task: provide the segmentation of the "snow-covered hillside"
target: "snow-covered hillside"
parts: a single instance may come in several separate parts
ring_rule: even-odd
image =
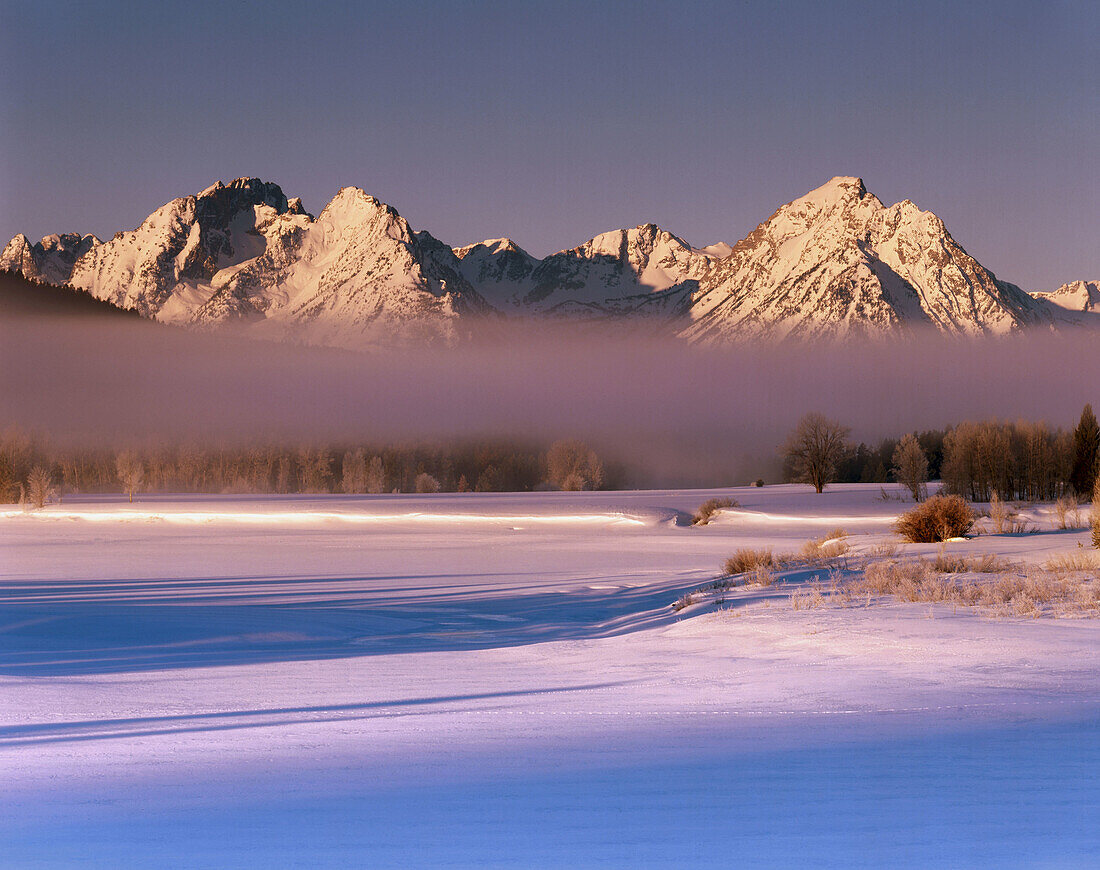
[[[1098,293],[1094,283],[1076,282],[1050,294],[1028,294],[985,269],[953,239],[940,219],[907,201],[886,207],[857,178],[839,177],[780,208],[743,241],[697,248],[651,223],[601,234],[579,246],[538,260],[507,238],[454,248],[411,226],[390,206],[353,187],[343,188],[315,219],[275,184],[244,177],[165,204],[135,229],[101,244],[92,236],[51,236],[34,246],[20,234],[5,248],[0,266],[52,282],[69,281],[97,296],[165,321],[209,327],[230,322],[263,336],[352,347],[455,341],[490,322],[551,317],[641,323],[692,342],[721,343],[748,337],[838,338],[895,333],[923,327],[954,335],[1001,334],[1025,328],[1091,321]]]

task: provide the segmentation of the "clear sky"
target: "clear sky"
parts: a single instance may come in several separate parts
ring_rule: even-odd
[[[245,174],[277,182],[316,214],[342,185],[355,185],[393,205],[414,225],[454,245],[507,235],[538,256],[581,243],[596,233],[651,221],[697,245],[740,239],[781,204],[837,175],[859,175],[886,204],[907,198],[941,216],[958,241],[999,276],[1033,290],[1100,275],[1100,8],[1095,0],[1028,2],[566,2],[133,2],[0,1],[0,236],[79,230],[105,236],[132,227],[167,200]]]

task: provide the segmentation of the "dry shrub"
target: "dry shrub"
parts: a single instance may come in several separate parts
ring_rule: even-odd
[[[727,574],[739,574],[755,570],[760,567],[768,569],[777,567],[777,562],[770,549],[757,550],[744,548],[738,550],[723,563],[723,571]]]
[[[1063,529],[1078,529],[1082,527],[1079,506],[1077,499],[1069,496],[1063,496],[1056,501],[1053,507],[1056,520],[1056,528]]]
[[[1100,569],[1100,559],[1096,555],[1086,551],[1063,554],[1053,557],[1043,566],[1049,571],[1061,574],[1089,571],[1094,571]]]
[[[989,514],[992,524],[994,534],[1004,534],[1010,521],[1014,519],[1016,515],[1014,511],[1001,499],[998,493],[994,491],[991,496]]]
[[[747,579],[747,582],[766,587],[771,586],[775,581],[774,574],[766,567],[762,565],[756,567]]]
[[[805,543],[796,557],[797,561],[808,563],[820,562],[838,558],[848,553],[850,547],[844,539],[845,533],[842,529],[838,529],[829,535],[821,538],[809,540]]]
[[[890,594],[906,602],[944,603],[963,606],[988,607],[998,614],[1038,617],[1049,609],[1053,616],[1097,615],[1100,602],[1100,579],[1089,576],[1074,578],[1045,570],[1032,569],[1021,575],[1001,574],[992,579],[960,578],[936,572],[933,564],[922,561],[910,562],[880,562],[869,565],[862,576],[848,583],[849,594],[866,594],[870,604],[870,596]]]
[[[887,540],[889,541],[883,541],[870,547],[867,551],[867,555],[872,557],[887,558],[895,556],[898,551],[898,546],[896,542]]]
[[[722,509],[740,507],[739,503],[735,499],[729,498],[712,498],[701,504],[693,516],[692,525],[706,525],[716,512]]]
[[[827,602],[826,598],[818,588],[812,589],[804,589],[796,590],[789,595],[789,600],[792,607],[795,611],[806,609],[817,609],[823,607]]]
[[[988,574],[1006,571],[1011,568],[1011,564],[1006,560],[993,554],[983,554],[972,556],[954,556],[941,553],[931,563],[932,570],[942,573],[981,573]]]
[[[976,516],[968,503],[958,495],[935,495],[900,516],[895,525],[895,529],[905,540],[915,543],[925,543],[938,542],[965,535],[973,526]]]

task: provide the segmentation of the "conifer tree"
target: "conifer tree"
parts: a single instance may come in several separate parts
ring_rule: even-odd
[[[1086,404],[1074,433],[1074,462],[1070,482],[1075,492],[1082,498],[1087,497],[1100,470],[1098,459],[1100,452],[1100,426],[1090,404]]]

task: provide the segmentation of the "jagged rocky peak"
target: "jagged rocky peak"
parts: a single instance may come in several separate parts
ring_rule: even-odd
[[[454,253],[461,260],[470,254],[485,255],[520,254],[526,256],[531,256],[510,238],[500,238],[498,239],[488,239],[481,242],[453,248]]]
[[[1067,282],[1052,292],[1037,291],[1030,294],[1032,298],[1046,309],[1057,324],[1092,327],[1100,327],[1100,281],[1079,281]]]
[[[379,223],[396,226],[398,232],[411,238],[412,230],[396,209],[368,194],[361,187],[347,186],[340,189],[319,215],[318,220],[343,225],[360,225],[367,222]]]
[[[152,213],[136,230],[116,234],[113,239],[92,249],[74,265],[71,282],[98,297],[125,307],[132,307],[149,316],[157,315],[172,297],[178,297],[176,308],[188,309],[209,294],[208,283],[218,271],[258,256],[267,242],[262,227],[269,225],[271,216],[290,213],[291,206],[279,185],[252,177],[241,177],[227,184],[219,181],[194,195],[174,199]],[[180,289],[187,289],[186,304],[181,303]]]
[[[19,233],[9,242],[0,255],[0,269],[18,272],[28,278],[55,284],[64,284],[69,282],[75,262],[90,250],[101,243],[97,237],[91,234],[64,233],[47,235],[36,243],[31,243],[25,234]]]
[[[239,211],[259,205],[269,206],[279,213],[286,213],[290,207],[287,198],[278,184],[251,177],[241,177],[227,185],[219,181],[197,195],[197,218],[218,225],[226,223]]]

